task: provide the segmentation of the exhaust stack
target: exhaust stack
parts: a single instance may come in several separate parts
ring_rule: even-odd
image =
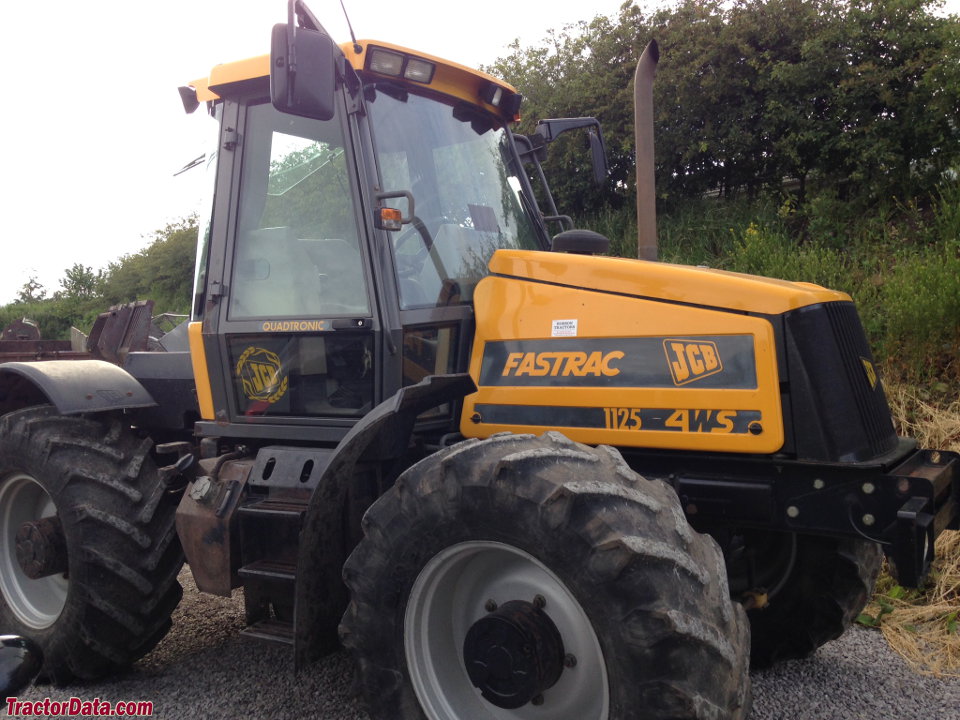
[[[638,227],[638,258],[653,261],[658,260],[658,246],[656,224],[656,208],[653,111],[653,85],[657,64],[659,60],[659,49],[656,41],[652,40],[643,51],[638,62],[634,79],[637,215]]]

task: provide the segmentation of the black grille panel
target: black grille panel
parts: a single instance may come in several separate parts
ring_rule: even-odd
[[[799,458],[835,462],[865,462],[886,454],[896,447],[897,441],[883,389],[873,365],[873,359],[855,307],[851,302],[834,302],[805,307],[787,314],[784,321],[789,402],[793,449]]]
[[[848,303],[831,303],[824,306],[828,316],[839,348],[849,384],[872,452],[876,455],[880,455],[892,449],[896,444],[896,438],[893,434],[890,412],[879,376],[875,373],[872,386],[866,363],[876,372],[873,358],[855,306]]]

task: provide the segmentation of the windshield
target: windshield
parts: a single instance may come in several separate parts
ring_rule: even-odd
[[[381,83],[368,90],[369,109],[384,191],[409,191],[414,199],[414,220],[392,235],[400,292],[402,309],[470,303],[476,282],[488,273],[487,264],[495,249],[542,249],[539,231],[531,215],[507,132],[503,127],[494,126],[494,119],[466,105],[454,107]],[[406,213],[406,203],[402,200],[390,203]]]

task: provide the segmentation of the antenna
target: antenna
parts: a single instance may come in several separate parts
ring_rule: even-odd
[[[356,39],[352,26],[344,4],[344,0],[339,0],[344,13],[350,34],[353,45],[354,51],[358,54],[362,53],[363,48],[359,44]]]

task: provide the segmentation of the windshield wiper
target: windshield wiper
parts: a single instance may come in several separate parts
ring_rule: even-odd
[[[179,170],[173,174],[174,177],[182,174],[186,172],[199,165],[203,164],[206,158],[206,154],[203,154],[192,160],[189,162]]]

